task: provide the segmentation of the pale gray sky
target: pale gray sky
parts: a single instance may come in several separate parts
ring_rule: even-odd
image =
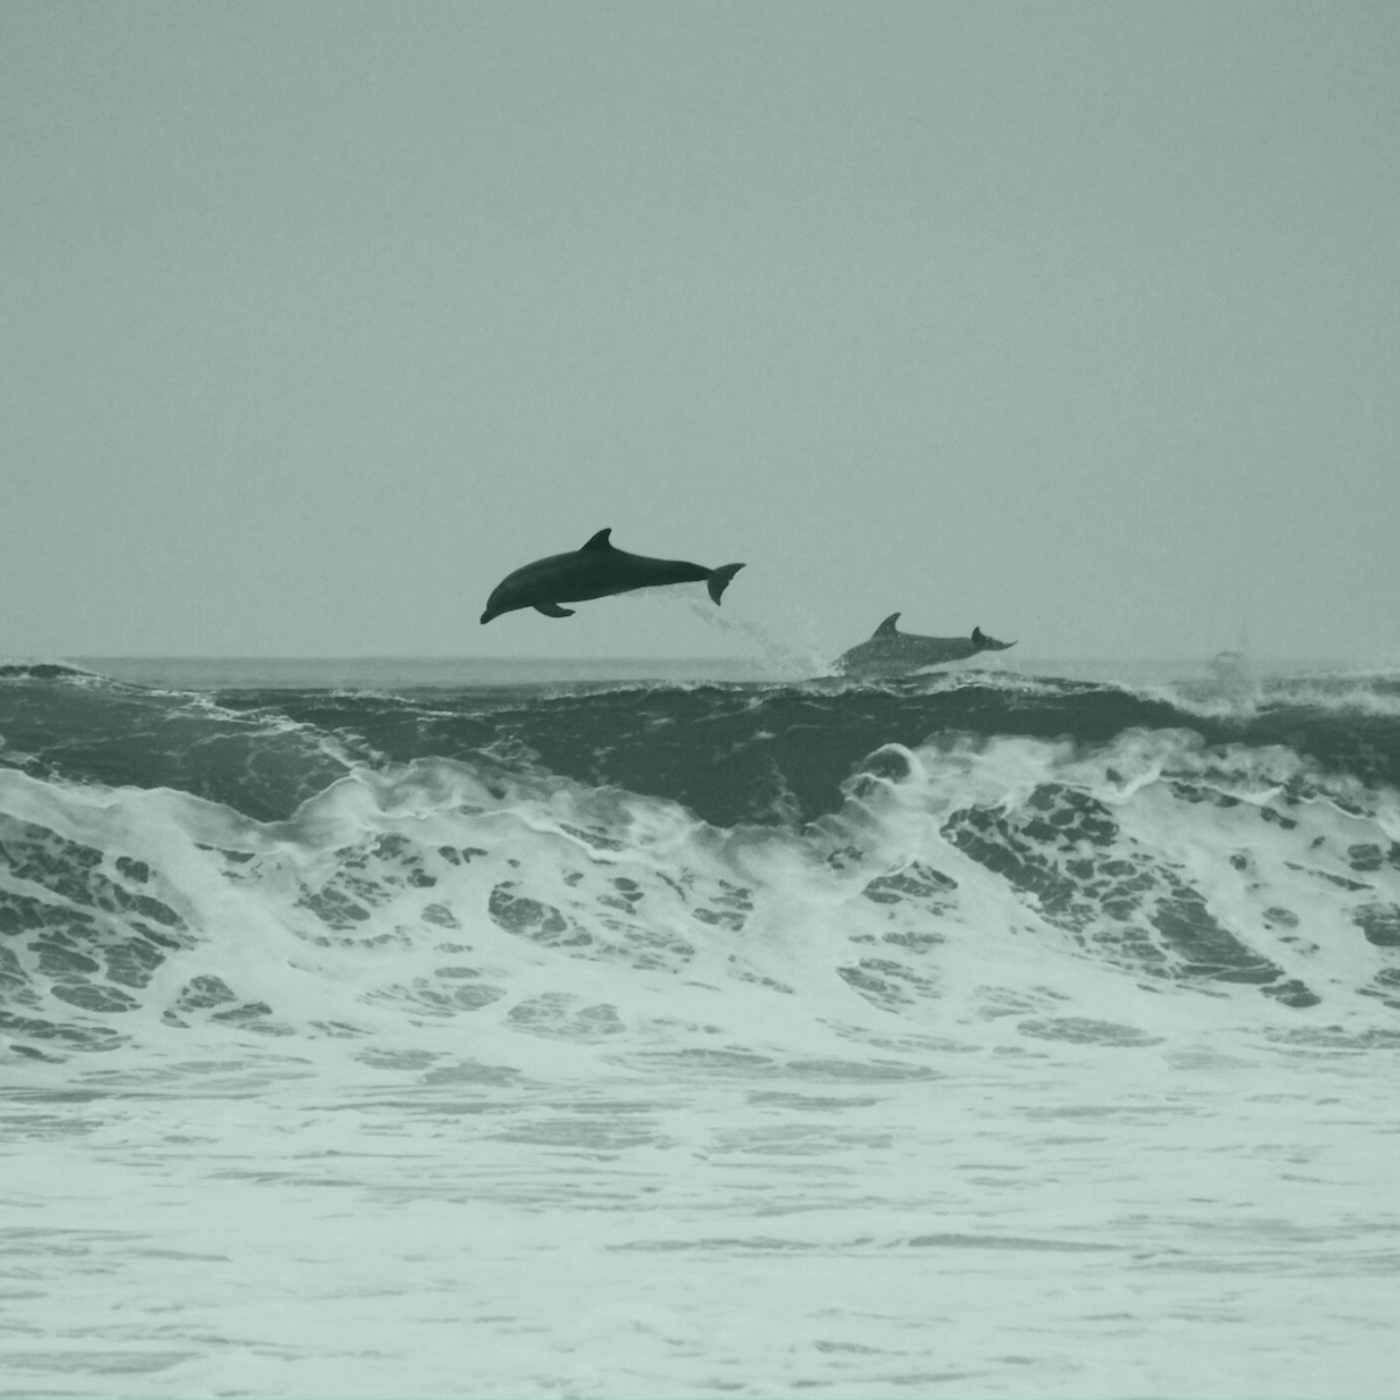
[[[991,631],[1036,656],[1198,656],[1248,636],[1261,655],[1400,659],[1400,5],[1343,0],[1066,3],[640,3],[0,0],[0,472],[0,654],[743,655],[762,634],[843,650],[897,608],[911,631]],[[704,563],[748,562],[725,597],[727,632],[665,598],[589,603],[563,622],[521,612],[478,626],[487,593],[513,567],[581,544],[606,525],[621,548]]]

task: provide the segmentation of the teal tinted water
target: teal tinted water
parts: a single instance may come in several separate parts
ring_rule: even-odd
[[[825,658],[768,657],[698,658],[552,658],[512,659],[473,656],[460,658],[314,658],[78,657],[71,663],[102,675],[137,684],[197,690],[304,688],[388,689],[469,687],[478,685],[661,680],[672,682],[798,680],[825,673]],[[947,675],[967,671],[1051,676],[1134,685],[1214,679],[1209,662],[1191,659],[1050,659],[1012,653],[988,654],[929,674]],[[1375,673],[1375,666],[1351,661],[1317,659],[1256,661],[1247,667],[1248,678]]]
[[[966,672],[878,687],[710,676],[453,670],[454,663],[163,663],[141,672],[0,677],[0,1296],[0,1396],[1391,1395],[1397,1366],[1396,1048],[1400,1045],[1400,801],[1394,682],[1387,674],[1270,674],[1244,688],[1165,668],[1120,686],[1040,672]]]
[[[665,659],[640,661],[626,658],[569,659],[439,658],[194,658],[79,658],[74,664],[117,679],[141,685],[196,690],[256,689],[310,689],[391,690],[429,688],[447,689],[485,685],[541,685],[574,682],[672,680],[754,680],[760,664],[742,659],[723,660]]]

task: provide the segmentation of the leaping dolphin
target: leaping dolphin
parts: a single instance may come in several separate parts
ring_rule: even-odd
[[[711,597],[718,606],[725,589],[743,564],[737,563],[711,569],[692,563],[651,558],[621,551],[609,543],[610,528],[598,531],[580,550],[543,558],[514,571],[493,589],[480,620],[483,625],[505,612],[532,607],[551,618],[573,616],[573,610],[560,607],[561,602],[588,600],[652,586],[705,580]]]
[[[862,676],[893,676],[905,674],[927,666],[965,659],[982,651],[1003,650],[1015,645],[990,638],[975,627],[970,637],[941,638],[899,632],[896,626],[900,613],[896,612],[884,620],[868,640],[842,654],[835,663],[836,670],[842,674]]]

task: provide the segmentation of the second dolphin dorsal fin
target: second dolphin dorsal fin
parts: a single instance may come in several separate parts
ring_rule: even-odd
[[[877,636],[894,634],[896,631],[896,623],[901,614],[900,612],[896,612],[888,617],[880,624],[872,635]]]
[[[610,543],[610,527],[601,530],[596,533],[582,547],[580,552],[591,550],[604,550],[613,548]]]

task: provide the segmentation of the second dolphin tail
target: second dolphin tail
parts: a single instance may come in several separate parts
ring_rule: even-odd
[[[707,582],[707,587],[710,595],[716,605],[720,604],[723,593],[737,572],[745,566],[741,562],[720,567],[710,571]]]

